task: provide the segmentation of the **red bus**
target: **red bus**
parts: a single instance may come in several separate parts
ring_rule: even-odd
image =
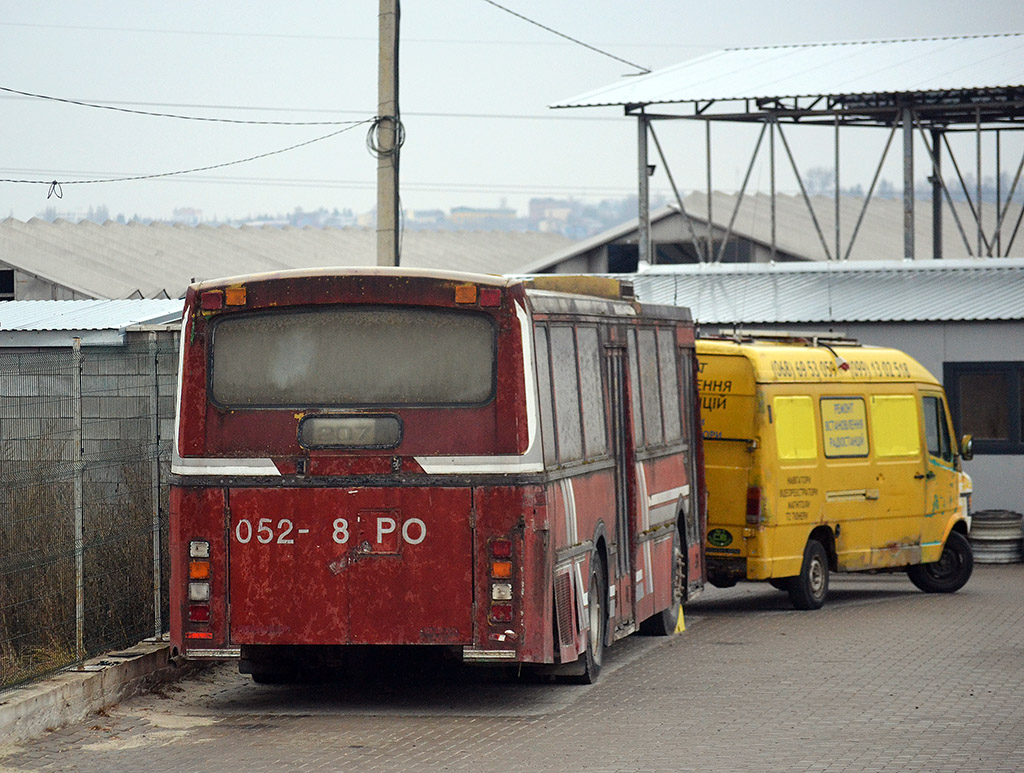
[[[373,268],[281,272],[197,283],[187,291],[183,322],[178,415],[171,487],[171,640],[180,654],[193,659],[240,657],[239,668],[257,681],[287,680],[306,662],[344,654],[348,645],[440,646],[468,663],[551,664],[553,672],[592,682],[599,673],[605,646],[639,628],[663,635],[674,632],[681,602],[703,589],[704,490],[695,380],[694,332],[688,309],[638,304],[628,283],[593,277],[541,277],[525,280],[450,272]]]

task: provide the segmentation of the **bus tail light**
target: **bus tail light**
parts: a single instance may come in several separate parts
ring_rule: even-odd
[[[220,290],[209,290],[202,293],[200,297],[200,309],[204,311],[212,311],[221,309],[224,305],[224,293]]]
[[[211,620],[211,609],[210,605],[211,593],[211,581],[210,543],[205,540],[193,540],[189,542],[188,591],[188,622],[208,625]],[[202,636],[187,634],[185,638],[212,638],[206,635]]]
[[[760,487],[752,486],[747,488],[746,509],[746,522],[750,525],[756,525],[761,523],[762,519],[761,507],[762,505],[762,493]]]
[[[489,615],[492,623],[508,623],[513,621],[513,585],[511,581],[513,574],[513,545],[510,539],[501,538],[492,540],[489,545],[489,557],[491,584],[490,589],[491,606]]]

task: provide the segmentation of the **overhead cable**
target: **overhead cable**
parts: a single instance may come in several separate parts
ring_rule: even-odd
[[[281,154],[325,140],[350,130],[359,125],[373,122],[375,118],[369,118],[319,137],[276,150],[232,161],[175,171],[140,175],[96,179],[78,180],[0,179],[0,183],[31,184],[45,184],[49,186],[48,198],[55,195],[59,198],[63,196],[62,186],[74,184],[91,184],[136,181],[169,177],[213,170],[241,164]]]
[[[28,92],[6,87],[0,86],[0,91],[32,98],[92,108],[138,115],[196,121],[252,125],[295,126],[327,126],[356,125],[364,121],[264,121],[184,115],[180,114],[146,111],[121,107],[108,104],[101,104]]]
[[[638,70],[643,74],[649,73],[650,69],[641,65],[636,64],[579,40],[571,37],[508,8],[492,0],[482,0],[485,2],[520,19],[569,41],[634,68]]]

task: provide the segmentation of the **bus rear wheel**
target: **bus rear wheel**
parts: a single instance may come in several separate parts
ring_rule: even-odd
[[[673,537],[673,549],[672,586],[673,592],[671,606],[642,621],[639,629],[641,634],[655,636],[668,636],[674,634],[678,623],[685,591],[687,574],[686,559],[681,543],[679,531],[677,529]]]
[[[584,673],[573,680],[585,684],[592,684],[596,682],[601,670],[605,646],[605,631],[607,627],[607,589],[606,572],[602,558],[598,553],[591,558],[591,575],[588,593],[588,641],[584,656],[585,660]]]
[[[954,531],[949,534],[938,562],[910,566],[907,570],[908,576],[913,584],[921,590],[930,593],[952,593],[963,587],[971,576],[973,569],[973,553],[968,539],[959,532]]]
[[[824,547],[818,540],[810,539],[806,545],[800,574],[794,578],[787,589],[791,603],[796,609],[807,610],[819,609],[824,603],[828,592],[829,578],[828,556]]]

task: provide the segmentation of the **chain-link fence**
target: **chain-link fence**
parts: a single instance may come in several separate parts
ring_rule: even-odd
[[[0,690],[105,652],[164,632],[167,619],[167,475],[173,424],[176,365],[176,333],[134,334],[125,346],[67,348],[0,355]]]

